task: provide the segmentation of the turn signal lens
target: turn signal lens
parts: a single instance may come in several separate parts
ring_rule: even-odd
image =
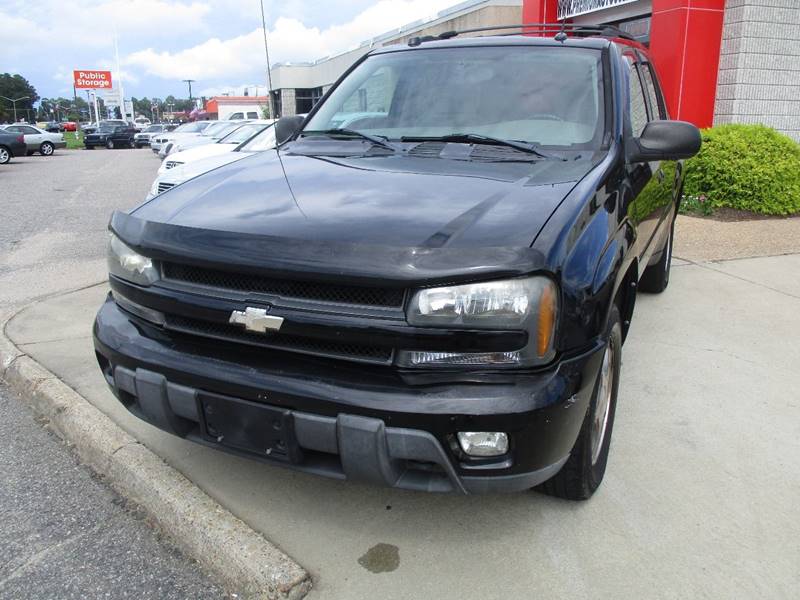
[[[556,303],[555,294],[553,286],[544,286],[540,299],[537,332],[537,355],[541,358],[545,357],[550,350],[555,324]]]

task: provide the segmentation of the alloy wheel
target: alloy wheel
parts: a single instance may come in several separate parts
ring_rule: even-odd
[[[614,385],[615,369],[615,351],[612,339],[610,339],[603,356],[600,372],[596,401],[592,418],[590,442],[591,448],[591,461],[594,466],[600,455],[606,433]]]

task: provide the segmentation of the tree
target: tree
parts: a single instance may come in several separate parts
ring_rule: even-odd
[[[35,88],[30,84],[26,78],[18,74],[2,73],[0,76],[0,96],[14,99],[28,96],[28,98],[16,103],[17,114],[17,118],[32,118],[33,112],[33,104],[40,99]],[[11,122],[14,118],[13,103],[7,100],[0,98],[0,122]]]
[[[63,120],[78,121],[84,119],[89,118],[89,106],[85,99],[79,97],[73,98],[42,98],[38,110],[38,119],[43,121],[54,120]]]

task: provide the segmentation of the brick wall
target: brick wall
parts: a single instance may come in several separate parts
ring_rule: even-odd
[[[727,0],[725,11],[714,120],[714,124],[735,123],[762,123],[775,128],[800,141],[800,0]]]

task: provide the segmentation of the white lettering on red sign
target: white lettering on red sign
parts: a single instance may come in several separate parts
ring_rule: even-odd
[[[111,75],[110,71],[92,71],[74,70],[74,87],[81,89],[108,88],[112,87]]]

